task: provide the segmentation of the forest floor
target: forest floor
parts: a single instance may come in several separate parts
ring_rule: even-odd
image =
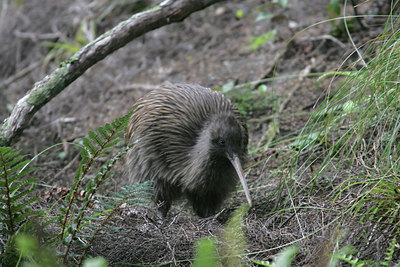
[[[13,146],[32,157],[54,144],[65,142],[64,146],[57,146],[37,158],[35,164],[39,168],[35,175],[40,179],[39,196],[49,191],[48,187],[61,188],[71,186],[79,161],[80,151],[70,143],[87,136],[87,132],[128,113],[137,98],[166,81],[197,83],[214,89],[229,84],[241,85],[252,81],[253,86],[246,86],[240,90],[233,89],[226,94],[246,111],[250,137],[250,159],[246,173],[254,205],[244,217],[244,229],[247,239],[247,248],[244,258],[247,264],[257,266],[251,259],[270,260],[285,246],[296,245],[300,248],[293,266],[325,266],[332,239],[337,233],[339,222],[331,224],[342,204],[332,202],[322,182],[314,194],[296,195],[298,210],[283,210],[282,206],[288,194],[282,186],[281,177],[275,170],[294,154],[288,145],[299,132],[315,109],[340,80],[328,78],[317,81],[319,74],[346,68],[357,60],[357,55],[344,30],[332,36],[333,24],[328,21],[328,0],[290,0],[287,7],[258,0],[234,0],[220,3],[193,14],[182,22],[163,27],[133,41],[94,66],[39,111],[21,137]],[[50,42],[56,41],[79,45],[77,34],[81,28],[88,39],[94,25],[82,23],[104,16],[96,22],[96,36],[111,28],[131,15],[137,6],[134,2],[144,3],[148,1],[126,1],[105,13],[108,1],[91,1],[33,0],[3,5],[0,21],[0,82],[4,97],[0,101],[0,120],[5,118],[13,104],[62,61],[72,54],[64,50],[52,50]],[[196,217],[184,202],[175,203],[165,222],[160,224],[151,220],[154,207],[123,211],[110,223],[121,230],[117,232],[105,231],[96,239],[89,255],[106,257],[111,266],[168,264],[173,265],[189,265],[194,256],[194,244],[200,237],[219,236],[233,212],[245,199],[243,191],[239,188],[232,198],[226,201],[225,208],[215,216],[203,219]],[[384,255],[377,244],[369,244],[370,250],[353,234],[364,227],[353,218],[341,218],[339,226],[347,232],[342,241],[344,245],[352,245],[363,252],[358,256],[379,261]],[[378,35],[383,30],[384,20],[363,18],[364,29],[355,21],[351,36],[357,47],[364,44]],[[385,12],[385,1],[367,1],[357,8],[360,14],[377,14]],[[117,191],[129,181],[121,174],[124,167],[120,162],[119,171],[112,179],[112,189]],[[275,130],[274,142],[265,147],[269,137],[268,128],[274,116],[278,119],[279,128]],[[43,198],[41,205],[49,208],[59,196],[55,194]],[[349,5],[346,12],[351,16],[354,11]],[[243,11],[243,17],[237,13],[238,9]],[[257,16],[267,17],[257,21]]]

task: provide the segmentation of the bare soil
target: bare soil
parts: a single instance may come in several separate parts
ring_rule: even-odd
[[[331,36],[332,24],[324,21],[328,19],[327,6],[330,0],[291,0],[286,8],[260,0],[235,0],[221,3],[191,15],[185,21],[153,31],[127,45],[90,69],[48,104],[40,110],[14,146],[32,157],[54,144],[62,142],[73,142],[85,136],[88,132],[127,113],[137,98],[166,81],[194,82],[209,87],[220,87],[231,81],[241,84],[253,81],[257,84],[265,84],[274,104],[283,104],[278,112],[276,106],[256,108],[247,114],[252,152],[247,177],[254,203],[244,219],[244,227],[248,240],[247,253],[244,258],[248,265],[258,266],[250,259],[271,260],[283,247],[294,244],[300,247],[293,266],[326,266],[325,253],[331,253],[329,241],[337,234],[338,225],[348,233],[342,242],[353,246],[362,251],[358,256],[378,260],[384,258],[384,250],[364,248],[374,243],[364,243],[356,233],[373,229],[371,225],[361,225],[352,217],[330,224],[337,216],[341,206],[327,198],[330,189],[321,182],[315,195],[296,196],[296,205],[309,208],[283,211],[287,192],[274,170],[295,153],[287,147],[287,142],[278,142],[265,150],[258,150],[267,140],[266,133],[273,114],[278,114],[279,130],[274,140],[290,136],[296,136],[327,91],[337,83],[327,79],[317,82],[317,77],[302,77],[298,74],[321,73],[335,70],[340,66],[345,68],[356,60],[351,44],[345,36]],[[0,17],[0,119],[5,119],[13,104],[58,64],[70,54],[51,55],[51,48],[43,42],[73,42],[82,21],[100,16],[110,3],[106,1],[91,1],[33,0],[29,1],[3,1]],[[105,231],[98,236],[89,255],[105,257],[111,266],[154,265],[190,265],[196,240],[202,237],[219,235],[231,214],[246,198],[239,188],[218,215],[204,219],[196,217],[183,201],[176,203],[164,223],[160,224],[154,221],[154,207],[126,210],[116,216],[110,225],[120,228],[119,232]],[[40,168],[36,173],[42,184],[57,188],[66,187],[72,184],[80,153],[74,145],[66,143],[38,157],[35,164]],[[126,1],[126,4],[118,6],[97,23],[97,34],[101,34],[129,16],[139,8],[137,3],[146,5],[151,1]],[[363,29],[356,21],[352,34],[353,39],[358,46],[379,35],[385,21],[372,19],[362,19]],[[254,50],[247,48],[252,43],[250,39],[276,29],[275,39]],[[383,13],[386,1],[381,0],[359,6],[359,12]],[[118,173],[113,178],[111,191],[129,183],[122,173],[124,166],[120,164]],[[272,18],[256,21],[257,8],[264,4],[262,11],[273,14]],[[43,200],[42,207],[50,207],[56,197]],[[235,14],[240,8],[245,12],[240,20]],[[257,83],[261,78],[281,78]],[[39,193],[49,191],[47,187],[41,185]],[[376,241],[384,238],[376,232]],[[348,6],[349,15],[355,11]]]

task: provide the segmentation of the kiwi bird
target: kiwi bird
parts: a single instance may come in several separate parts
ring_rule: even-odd
[[[127,128],[126,139],[129,144],[135,143],[128,153],[127,158],[127,169],[130,181],[141,182],[152,180],[154,189],[153,197],[161,215],[165,217],[170,208],[173,201],[182,197],[186,197],[197,215],[201,217],[208,217],[218,212],[224,201],[235,188],[237,180],[241,182],[248,202],[251,207],[251,199],[242,168],[247,156],[248,133],[245,121],[236,107],[220,93],[198,85],[181,83],[164,85],[160,89],[152,91],[136,102],[136,108],[133,113]]]

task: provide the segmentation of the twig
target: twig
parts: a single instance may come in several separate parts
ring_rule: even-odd
[[[326,34],[317,37],[313,37],[303,38],[302,40],[310,41],[321,40],[329,40],[337,44],[340,48],[345,49],[348,47],[342,42],[338,39],[331,35]]]

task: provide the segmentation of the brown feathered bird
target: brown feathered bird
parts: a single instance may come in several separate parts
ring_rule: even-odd
[[[132,181],[141,182],[148,180],[154,180],[154,200],[157,204],[161,213],[165,217],[173,201],[178,198],[184,196],[190,201],[196,214],[201,217],[207,217],[217,212],[221,207],[224,200],[235,188],[237,180],[240,180],[245,192],[248,203],[251,207],[251,199],[243,173],[242,167],[247,155],[248,134],[245,121],[236,107],[220,93],[194,84],[168,84],[157,90],[152,91],[136,102],[136,108],[131,118],[127,131],[126,138],[128,143],[136,143],[128,153],[128,173]]]

